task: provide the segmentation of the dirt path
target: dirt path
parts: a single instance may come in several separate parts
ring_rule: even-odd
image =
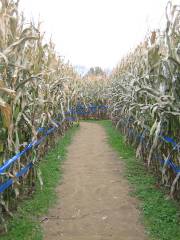
[[[137,201],[133,198],[129,196],[129,187],[126,181],[122,176],[122,163],[116,153],[110,147],[107,143],[107,139],[105,131],[100,125],[93,123],[86,123],[82,122],[79,132],[75,136],[71,145],[69,146],[67,159],[64,164],[63,169],[63,180],[61,185],[56,189],[59,196],[58,202],[54,208],[50,209],[47,220],[42,223],[44,231],[44,240],[146,240],[143,226],[139,223],[139,213],[137,209]]]

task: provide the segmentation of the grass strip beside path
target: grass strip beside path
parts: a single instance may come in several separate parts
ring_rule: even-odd
[[[63,160],[65,159],[67,151],[67,146],[70,144],[72,137],[77,129],[77,126],[68,130],[65,134],[65,136],[61,137],[58,142],[54,149],[50,150],[46,157],[40,162],[40,167],[44,184],[42,191],[38,180],[36,186],[36,190],[31,198],[22,202],[18,208],[17,213],[15,213],[14,218],[10,220],[8,224],[8,228],[9,232],[5,235],[0,237],[1,240],[43,240],[42,231],[40,225],[40,217],[47,213],[49,207],[56,202],[56,197],[55,188],[59,182],[62,174],[61,167],[60,167]]]
[[[133,187],[133,193],[140,201],[140,210],[142,214],[144,224],[151,240],[180,240],[180,210],[176,203],[168,198],[162,190],[156,187],[156,180],[147,170],[143,165],[141,160],[136,159],[135,152],[132,147],[126,144],[124,138],[116,128],[112,124],[110,121],[101,121],[100,124],[105,127],[110,145],[117,151],[125,164],[125,168],[126,170],[125,175]]]

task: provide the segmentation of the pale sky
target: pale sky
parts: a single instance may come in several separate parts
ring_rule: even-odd
[[[47,38],[52,35],[52,38],[56,45],[57,52],[66,59],[69,59],[72,64],[77,65],[82,65],[88,67],[95,66],[99,66],[103,68],[111,68],[115,66],[126,53],[144,39],[145,35],[148,31],[148,29],[158,29],[163,23],[163,21],[167,0],[50,0],[21,0],[20,2],[21,10],[23,10],[28,20],[33,17],[36,21],[39,16],[42,22],[42,30],[47,33]],[[180,2],[179,0],[175,2]]]

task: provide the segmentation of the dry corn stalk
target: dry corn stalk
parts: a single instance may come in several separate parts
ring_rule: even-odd
[[[62,120],[64,113],[70,105],[75,105],[76,100],[75,93],[71,97],[71,92],[65,90],[69,88],[76,90],[73,85],[78,77],[73,68],[69,63],[65,63],[55,52],[55,47],[51,40],[48,44],[44,44],[43,35],[40,31],[40,23],[36,27],[32,22],[26,24],[23,16],[18,13],[18,1],[8,0],[1,0],[0,3],[0,166],[7,159],[23,149],[32,139],[38,139],[37,129],[41,127],[48,127],[48,124],[57,126],[54,119]],[[43,153],[47,151],[51,144],[54,144],[54,139],[50,137],[39,149],[31,152],[12,165],[4,174],[0,176],[0,183],[2,183],[10,177],[15,179],[13,186],[0,195],[0,210],[2,210],[0,221],[4,225],[3,215],[6,211],[9,215],[9,210],[8,206],[14,205],[17,200],[12,199],[12,194],[17,197],[25,191],[23,184],[29,182],[30,188],[34,183],[36,175],[40,176],[39,169],[36,174],[34,168],[28,176],[28,181],[22,180],[20,185],[19,180],[15,178],[15,174],[30,161],[36,162]],[[62,133],[66,127],[65,124],[60,131]]]
[[[135,51],[128,54],[118,65],[113,71],[111,78],[112,82],[109,88],[109,95],[111,107],[111,116],[116,125],[121,128],[126,135],[126,140],[137,147],[137,156],[143,157],[147,164],[157,171],[162,170],[162,162],[169,156],[168,160],[172,160],[178,166],[180,166],[179,150],[172,152],[172,146],[171,142],[162,141],[162,136],[169,136],[178,143],[180,139],[180,54],[180,6],[174,6],[169,2],[166,9],[167,26],[165,31],[153,31],[150,35],[146,37],[146,41],[138,46]],[[165,171],[162,172],[162,180],[166,179],[166,184],[171,187],[171,195],[179,189],[178,184],[179,178],[169,165],[164,165]]]

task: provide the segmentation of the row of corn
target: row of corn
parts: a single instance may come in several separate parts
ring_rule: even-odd
[[[43,34],[40,31],[40,24],[36,25],[32,22],[27,23],[23,15],[18,12],[18,1],[8,0],[1,0],[0,3],[0,166],[2,166],[7,159],[22,151],[29,142],[41,138],[43,133],[37,129],[47,129],[51,127],[57,127],[59,122],[63,122],[56,132],[54,136],[49,136],[38,148],[30,151],[13,164],[0,175],[0,185],[12,178],[15,183],[5,191],[0,194],[0,231],[5,227],[4,216],[8,215],[12,216],[12,210],[16,208],[18,200],[25,194],[28,194],[34,186],[37,176],[42,184],[41,174],[37,164],[39,160],[55,143],[58,136],[63,134],[64,132],[72,123],[65,120],[66,116],[65,114],[71,106],[76,104],[75,84],[78,78],[72,66],[64,61],[56,54],[55,47],[52,41],[45,43]],[[34,163],[34,167],[27,173],[25,178],[15,178],[18,172],[31,161]]]
[[[123,58],[114,70],[111,77],[112,81],[109,90],[109,96],[111,108],[111,117],[117,127],[125,134],[127,142],[133,145],[136,149],[136,156],[142,158],[146,164],[148,168],[152,169],[155,174],[159,176],[159,181],[169,189],[171,197],[180,198],[180,145],[180,6],[168,2],[167,6],[165,10],[165,15],[167,23],[165,30],[159,30],[151,32],[142,43],[138,45],[136,49]]]

